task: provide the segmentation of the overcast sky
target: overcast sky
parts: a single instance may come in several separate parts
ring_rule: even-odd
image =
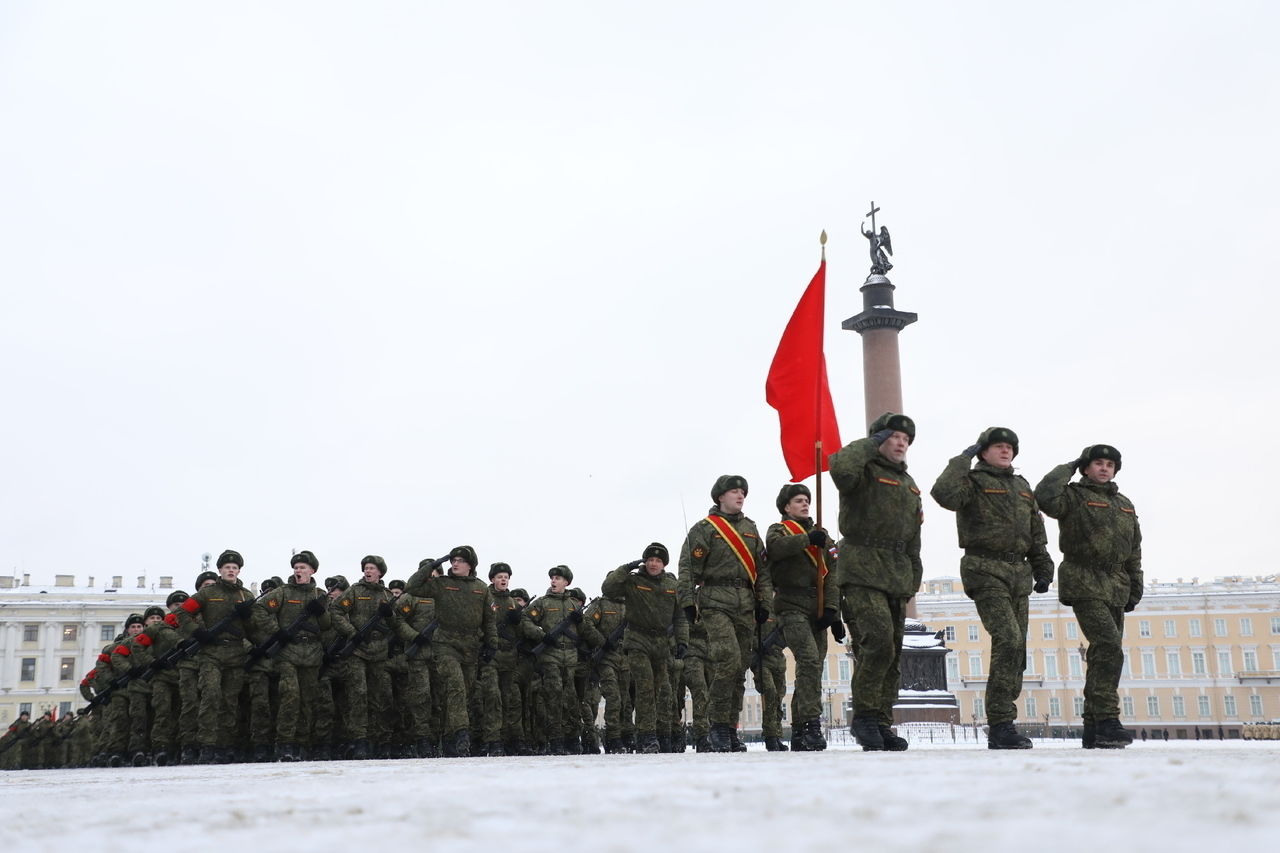
[[[1125,459],[1117,482],[1139,509],[1148,579],[1273,573],[1277,328],[1275,256],[1280,219],[1280,8],[1268,3],[426,3],[6,3],[0,14],[0,567],[50,582],[54,573],[172,575],[188,586],[205,552],[240,549],[249,581],[286,571],[292,549],[314,549],[325,574],[356,575],[364,553],[383,554],[396,578],[461,542],[515,567],[514,584],[541,590],[548,566],[567,563],[592,595],[606,572],[657,539],[676,552],[719,473],[741,473],[752,485],[745,509],[764,529],[787,474],[763,382],[784,325],[819,262],[818,232],[830,232],[827,355],[844,440],[864,433],[860,340],[839,323],[859,311],[870,258],[858,228],[872,198],[893,235],[897,307],[921,317],[900,336],[905,408],[919,424],[909,469],[926,493],[947,460],[995,423],[1020,433],[1019,468],[1031,482],[1095,441],[1116,444]],[[925,576],[958,573],[954,517],[926,498]],[[835,528],[834,489],[827,488],[823,520]]]

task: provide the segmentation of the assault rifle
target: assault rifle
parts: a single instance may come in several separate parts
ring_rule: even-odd
[[[296,635],[305,621],[310,617],[319,616],[325,611],[325,597],[316,597],[307,602],[302,611],[283,629],[277,631],[263,644],[252,649],[243,668],[245,672],[250,672],[257,662],[263,658],[274,658]]]
[[[171,668],[180,662],[194,655],[209,642],[228,629],[235,620],[243,618],[234,610],[204,631],[204,637],[191,636],[174,646],[154,661],[140,676],[143,681],[149,681],[160,671]],[[241,602],[236,605],[247,603],[255,604],[270,592],[269,590],[262,593],[250,602]]]
[[[535,656],[543,654],[559,637],[566,636],[578,643],[581,639],[572,629],[573,624],[568,617],[564,618],[533,647],[532,652]]]
[[[759,644],[759,646],[752,657],[751,666],[752,670],[758,669],[763,663],[764,656],[776,646],[781,647],[785,647],[785,640],[781,630],[781,626],[777,626]]]
[[[353,654],[386,617],[390,616],[392,611],[389,603],[385,601],[379,604],[377,612],[348,639],[344,642],[340,639],[330,648],[322,665],[322,671],[329,666]]]
[[[13,737],[0,746],[0,755],[9,749],[16,745],[18,741],[27,736],[30,730],[30,724],[19,731],[13,731]]]
[[[434,619],[417,634],[406,649],[405,654],[407,658],[415,658],[422,647],[428,645],[439,626],[439,619]]]
[[[589,661],[589,681],[593,684],[598,684],[600,679],[599,670],[600,665],[605,655],[617,648],[627,626],[627,622],[624,617],[619,623],[605,638],[604,642],[591,653]]]

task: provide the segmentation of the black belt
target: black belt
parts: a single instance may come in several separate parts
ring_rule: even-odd
[[[714,586],[744,588],[753,588],[753,582],[748,579],[743,578],[723,579],[711,579],[704,579],[699,586]]]
[[[892,551],[898,553],[905,553],[906,545],[906,540],[885,540],[870,538],[865,538],[860,541],[855,540],[853,544],[869,547]]]
[[[649,628],[629,623],[624,631],[628,632],[633,631],[655,637],[665,636],[667,633],[667,628]]]
[[[1074,565],[1090,569],[1096,571],[1110,571],[1118,568],[1122,566],[1122,561],[1100,562],[1090,562],[1074,559],[1068,556],[1064,555],[1064,562],[1068,562]]]
[[[817,587],[775,587],[775,592],[784,593],[805,595],[809,597],[816,597],[818,592]]]
[[[1025,561],[1025,556],[1016,552],[997,552],[974,548],[965,548],[965,555],[975,557],[1014,564],[1023,564]]]

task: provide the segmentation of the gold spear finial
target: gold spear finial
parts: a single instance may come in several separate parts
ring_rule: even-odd
[[[822,230],[820,235],[821,255],[821,260],[825,262],[825,247],[827,240],[827,234],[825,230]]]

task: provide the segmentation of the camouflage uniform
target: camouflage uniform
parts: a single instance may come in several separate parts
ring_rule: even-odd
[[[683,693],[687,689],[689,696],[691,725],[692,733],[699,751],[705,751],[707,747],[706,741],[710,726],[708,711],[710,693],[707,642],[706,632],[699,622],[689,626],[689,647],[683,662],[682,686],[679,704],[684,705]]]
[[[348,641],[373,619],[381,620],[346,659],[347,698],[345,726],[359,754],[366,748],[365,741],[371,740],[384,752],[390,738],[389,717],[391,706],[390,678],[386,668],[389,637],[396,631],[397,615],[391,607],[392,595],[381,581],[371,582],[362,579],[349,587],[336,601],[330,612],[336,633]]]
[[[585,618],[591,620],[599,634],[604,638],[604,643],[592,653],[589,659],[589,678],[595,686],[596,701],[590,703],[589,711],[583,715],[594,725],[600,697],[604,702],[605,752],[609,753],[620,752],[622,748],[623,671],[626,666],[620,629],[626,631],[626,608],[624,600],[605,593],[590,604],[584,612]]]
[[[272,659],[278,680],[274,736],[278,757],[287,760],[299,760],[301,746],[312,744],[315,725],[314,711],[319,694],[319,674],[323,659],[322,633],[332,627],[326,594],[312,581],[300,585],[291,576],[287,583],[274,589],[258,602],[258,618],[263,620],[262,632],[280,643]],[[319,600],[325,609],[317,615],[306,610],[310,603]],[[287,629],[293,630],[292,637],[283,636]]]
[[[495,627],[497,638],[497,646],[493,661],[488,668],[486,691],[485,743],[505,742],[504,750],[516,754],[528,750],[524,722],[523,693],[519,673],[524,644],[537,642],[542,633],[531,624],[509,590],[497,590],[492,584],[488,587],[495,606]]]
[[[400,595],[395,604],[398,614],[398,637],[404,650],[405,678],[402,699],[410,717],[410,731],[418,757],[435,757],[436,747],[432,726],[432,705],[431,668],[433,656],[432,641],[436,629],[432,628],[432,637],[414,643],[423,631],[437,622],[434,599],[421,597],[405,592]]]
[[[980,460],[971,468],[968,452],[952,458],[931,489],[931,495],[942,507],[955,512],[960,547],[965,551],[959,570],[966,595],[973,599],[982,623],[992,639],[991,662],[986,691],[986,711],[989,724],[1012,723],[1017,717],[1016,701],[1020,693],[1026,662],[1026,638],[1028,623],[1028,599],[1034,582],[1051,583],[1055,567],[1046,550],[1046,531],[1029,484],[1010,467],[1001,468]]]
[[[1097,484],[1082,476],[1078,482],[1069,482],[1078,462],[1056,466],[1035,488],[1035,498],[1044,513],[1058,520],[1060,549],[1063,555],[1059,569],[1058,592],[1061,603],[1071,606],[1088,643],[1083,720],[1087,726],[1103,720],[1118,720],[1120,713],[1118,687],[1123,667],[1122,641],[1124,612],[1133,609],[1143,596],[1140,528],[1132,502],[1118,491],[1116,483]]]
[[[762,735],[768,742],[773,739],[780,741],[782,734],[782,706],[786,696],[786,660],[783,650],[787,644],[784,639],[779,643],[775,643],[766,650],[752,670],[754,685],[761,699],[762,719]],[[775,618],[771,617],[762,627],[761,632],[765,639],[779,626]],[[758,653],[753,652],[753,664]]]
[[[150,735],[151,744],[158,764],[179,764],[180,745],[178,729],[179,711],[181,704],[179,674],[173,667],[157,670],[151,680],[151,693],[152,725]],[[153,639],[151,650],[157,660],[183,641],[177,629],[178,621],[176,614],[168,613],[162,622],[149,626],[143,631]]]
[[[906,604],[919,588],[923,571],[920,559],[920,527],[923,519],[920,492],[906,470],[906,462],[893,462],[882,455],[876,441],[866,438],[855,440],[830,457],[830,474],[840,493],[839,528],[843,538],[839,545],[838,582],[852,614],[859,655],[851,686],[854,716],[886,727],[892,725],[892,711],[900,685],[900,660]]]
[[[574,682],[575,670],[578,664],[577,635],[570,628],[546,644],[538,658],[537,667],[541,682],[539,691],[546,722],[546,732],[552,754],[564,754],[567,743],[577,738],[580,720],[580,710]],[[531,603],[525,610],[530,621],[542,630],[544,636],[551,633],[563,620],[572,619],[571,614],[581,614],[583,606],[566,591],[559,593],[548,592]],[[595,629],[584,619],[577,628],[585,635]],[[597,646],[603,639],[595,634],[597,641],[590,645]]]

